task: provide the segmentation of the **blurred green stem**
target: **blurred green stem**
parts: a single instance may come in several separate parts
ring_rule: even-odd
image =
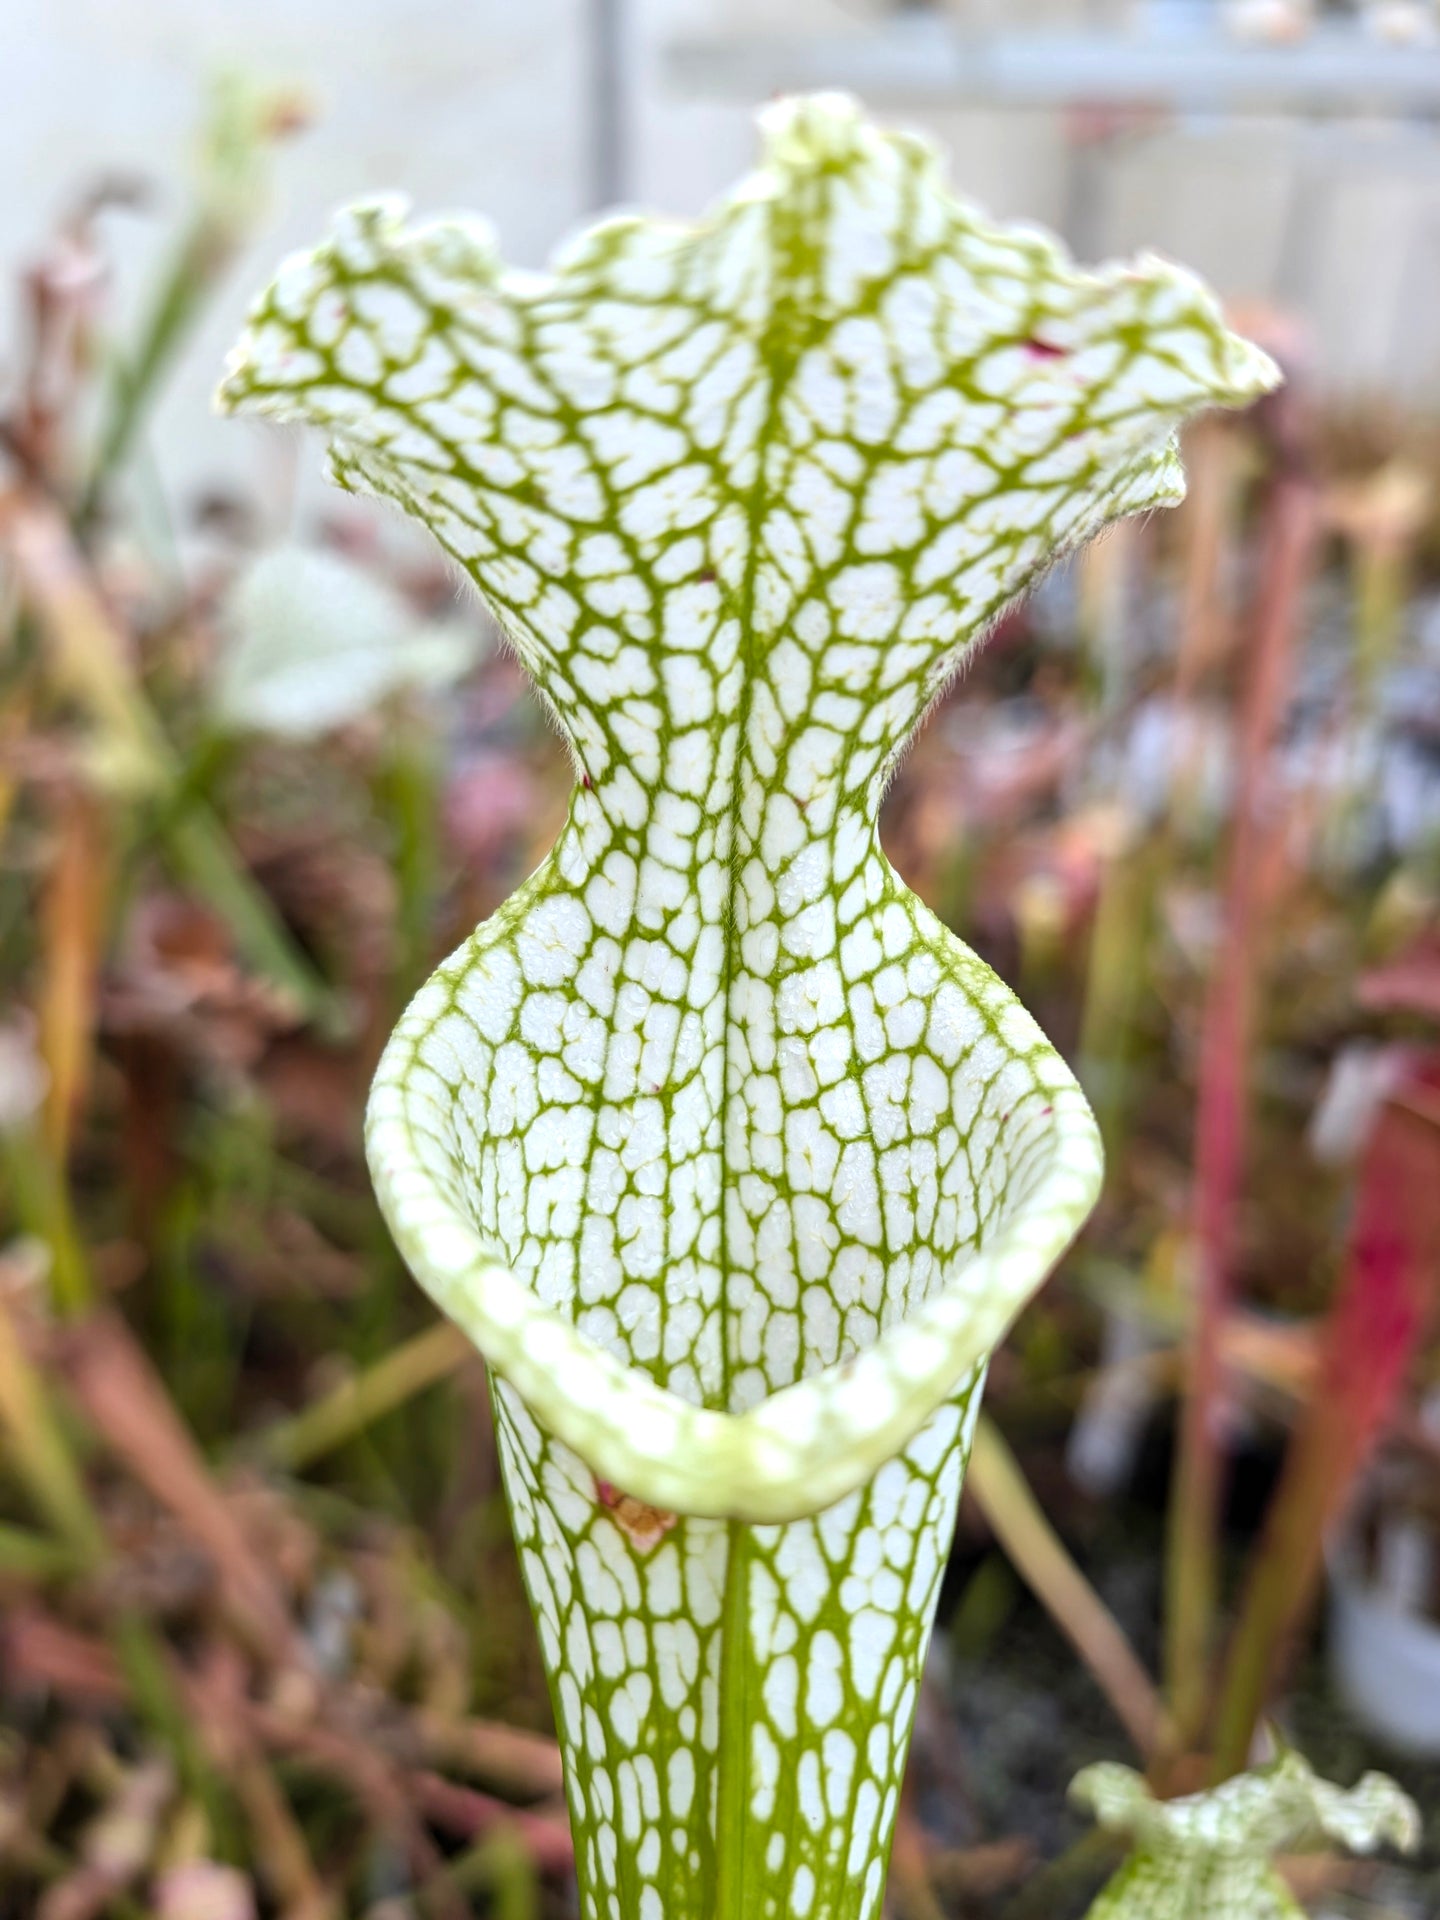
[[[397,921],[399,945],[394,980],[397,1016],[430,971],[433,915],[439,865],[437,820],[439,792],[435,733],[410,712],[398,711],[387,733],[387,750],[377,783],[379,810],[392,825],[395,841],[395,869],[399,890]]]
[[[247,238],[266,202],[269,153],[277,141],[303,126],[308,112],[293,89],[258,86],[236,74],[218,82],[203,132],[194,208],[187,224],[162,273],[134,349],[115,363],[90,475],[76,513],[77,530],[89,528],[103,504],[108,486],[125,465],[151,407],[158,399],[167,372],[229,264]]]
[[[421,1391],[447,1377],[476,1357],[474,1346],[449,1321],[440,1321],[406,1342],[374,1365],[355,1374],[301,1413],[267,1430],[259,1446],[266,1461],[283,1470],[298,1471],[350,1440],[363,1429],[403,1405]]]
[[[1126,1113],[1127,1079],[1132,1031],[1146,979],[1140,957],[1147,953],[1156,867],[1142,847],[1115,845],[1103,854],[1100,887],[1092,930],[1079,1041],[1079,1077],[1093,1105],[1110,1160],[1116,1162]]]
[[[486,1911],[493,1915],[493,1920],[535,1920],[539,1912],[539,1884],[535,1865],[519,1836],[502,1829],[488,1835],[449,1866],[444,1877],[449,1885],[463,1893],[484,1893],[489,1896]],[[425,1901],[426,1911],[435,1911],[433,1901]]]
[[[324,981],[279,919],[270,900],[236,856],[235,850],[217,817],[200,802],[175,812],[160,827],[165,851],[180,877],[208,902],[227,924],[243,957],[290,996],[301,1013],[312,1020],[326,1037],[341,1038],[349,1031],[349,1015],[334,990]]]
[[[980,1414],[969,1464],[967,1484],[1009,1560],[1077,1651],[1141,1753],[1148,1759],[1172,1736],[1165,1712],[1151,1681],[1116,1621],[1076,1564],[1037,1501],[1006,1442],[988,1415]]]
[[[158,397],[163,376],[206,301],[211,287],[233,252],[233,241],[202,215],[187,232],[168,267],[133,355],[116,361],[106,410],[90,477],[76,513],[76,525],[83,531],[94,522],[112,477],[123,467],[150,407]]]
[[[1054,1860],[1046,1864],[1001,1912],[1000,1920],[1055,1920],[1055,1915],[1079,1910],[1074,1896],[1078,1886],[1087,1882],[1095,1886],[1113,1867],[1124,1843],[1115,1835],[1097,1827],[1088,1832]]]
[[[8,1177],[12,1207],[22,1227],[44,1245],[49,1256],[49,1284],[52,1299],[60,1312],[71,1317],[82,1312],[93,1302],[93,1284],[83,1245],[75,1224],[65,1172],[47,1145],[37,1116],[0,1129],[0,1154]]]
[[[0,1571],[26,1580],[43,1581],[74,1573],[81,1564],[79,1557],[68,1543],[6,1523],[0,1523]]]
[[[228,1791],[204,1751],[199,1724],[176,1683],[165,1648],[146,1617],[132,1604],[122,1604],[113,1618],[111,1630],[118,1660],[137,1708],[170,1748],[185,1787],[204,1808],[210,1828],[212,1849],[217,1857],[234,1856],[235,1821]]]
[[[8,1435],[11,1456],[35,1504],[81,1566],[92,1572],[101,1565],[109,1549],[68,1443],[39,1376],[26,1353],[7,1303],[0,1299],[0,1425]]]

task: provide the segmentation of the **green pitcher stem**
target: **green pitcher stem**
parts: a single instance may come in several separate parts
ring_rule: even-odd
[[[769,1527],[657,1514],[598,1486],[579,1458],[546,1437],[503,1383],[496,1391],[501,1455],[527,1587],[535,1609],[563,1747],[585,1913],[640,1920],[687,1914],[722,1920],[792,1914],[838,1920],[877,1913],[920,1678],[979,1398],[977,1377],[870,1484],[813,1518]]]

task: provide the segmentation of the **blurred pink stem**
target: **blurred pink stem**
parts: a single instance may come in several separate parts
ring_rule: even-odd
[[[1369,1144],[1362,1170],[1345,1275],[1326,1322],[1320,1368],[1267,1516],[1261,1550],[1252,1563],[1241,1614],[1229,1649],[1216,1724],[1215,1771],[1221,1780],[1246,1766],[1254,1731],[1319,1582],[1325,1533],[1345,1507],[1361,1472],[1392,1416],[1411,1361],[1432,1314],[1440,1269],[1440,1138],[1431,1122],[1396,1102],[1384,1110]]]
[[[1289,695],[1294,649],[1318,526],[1316,487],[1303,467],[1285,460],[1270,483],[1262,527],[1259,598],[1237,739],[1236,789],[1220,944],[1205,1007],[1200,1057],[1192,1220],[1196,1297],[1171,1506],[1167,1603],[1167,1667],[1173,1714],[1182,1739],[1192,1742],[1202,1730],[1208,1698],[1207,1677],[1217,1599],[1217,1543],[1224,1482],[1221,1330],[1230,1306],[1235,1218],[1244,1162],[1248,1067],[1254,1024],[1258,951],[1256,912],[1264,847],[1273,825],[1272,755]]]

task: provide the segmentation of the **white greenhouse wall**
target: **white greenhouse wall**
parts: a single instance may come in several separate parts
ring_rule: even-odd
[[[254,436],[209,416],[208,397],[245,300],[282,252],[316,238],[335,204],[368,190],[402,188],[425,210],[468,205],[494,217],[509,257],[533,266],[594,201],[590,23],[597,0],[208,0],[0,0],[0,268],[10,309],[0,339],[15,337],[15,278],[81,185],[104,168],[142,171],[166,197],[153,213],[109,216],[123,297],[132,309],[176,205],[207,78],[228,64],[297,81],[316,95],[323,117],[281,157],[274,215],[195,343],[155,425],[163,478],[183,486],[254,469]],[[1363,129],[1314,135],[1279,121],[1181,126],[1120,149],[1109,166],[1096,228],[1107,251],[1154,244],[1204,270],[1226,293],[1251,300],[1294,294],[1314,324],[1322,370],[1334,387],[1381,387],[1407,405],[1440,399],[1440,340],[1431,319],[1440,298],[1440,143],[1416,130]],[[683,212],[699,208],[746,163],[753,149],[749,106],[722,98],[678,98],[666,80],[662,49],[672,37],[774,30],[862,33],[880,0],[619,0],[627,19],[625,160],[630,199]],[[918,112],[889,106],[894,117],[931,128],[948,145],[962,189],[998,214],[1060,224],[1066,213],[1067,153],[1061,116],[1045,112]],[[1282,286],[1303,168],[1314,179],[1315,239],[1296,285]],[[1005,0],[1007,24],[1079,17],[1083,0]]]

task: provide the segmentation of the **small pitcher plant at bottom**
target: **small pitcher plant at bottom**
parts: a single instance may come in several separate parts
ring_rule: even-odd
[[[878,1911],[923,1658],[988,1357],[1084,1221],[1102,1178],[1098,1132],[1072,1076],[1010,992],[905,887],[881,853],[875,820],[889,770],[969,649],[1053,560],[1114,520],[1179,499],[1178,424],[1199,408],[1250,402],[1277,377],[1185,272],[1153,259],[1084,276],[1035,230],[993,228],[949,196],[927,145],[873,129],[847,100],[820,96],[769,109],[763,167],[696,225],[626,217],[590,229],[541,276],[502,268],[488,227],[468,218],[409,228],[391,202],[351,209],[317,252],[289,260],[257,306],[221,390],[224,405],[320,426],[340,485],[387,495],[427,524],[482,594],[555,715],[580,771],[569,819],[548,861],[427,983],[398,1026],[374,1082],[367,1141],[379,1199],[410,1268],[492,1366],[502,1467],[562,1742],[586,1920],[870,1920]]]
[[[1277,1871],[1274,1858],[1283,1851],[1330,1841],[1364,1854],[1386,1844],[1413,1851],[1420,1839],[1419,1811],[1395,1783],[1380,1773],[1367,1773],[1351,1791],[1320,1781],[1300,1755],[1286,1751],[1268,1766],[1234,1778],[1209,1791],[1166,1802],[1155,1800],[1140,1774],[1108,1762],[1085,1769],[1072,1784],[1072,1797],[1092,1810],[1103,1828],[1130,1836],[1134,1850],[1089,1910],[1086,1920],[1305,1920],[1304,1912]]]

